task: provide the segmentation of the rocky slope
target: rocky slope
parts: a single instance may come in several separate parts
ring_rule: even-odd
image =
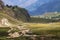
[[[18,21],[27,22],[30,20],[30,15],[29,15],[27,10],[23,8],[21,8],[17,6],[10,6],[6,5],[6,7],[3,2],[0,0],[0,14],[1,16],[0,17],[4,17],[10,20],[11,21],[17,20]],[[16,22],[16,21],[15,21],[15,22]]]

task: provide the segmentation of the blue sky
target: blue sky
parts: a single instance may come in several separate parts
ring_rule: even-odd
[[[43,3],[48,1],[46,0],[3,0],[5,4],[13,5],[17,5],[21,7],[23,7],[29,9],[29,8],[33,10],[32,8],[35,8],[42,4],[45,4]]]
[[[17,6],[25,8],[29,11],[33,11],[37,9],[39,6],[40,8],[40,4],[41,5],[48,2],[49,1],[51,0],[3,0],[4,4],[7,5],[5,4],[12,5],[17,5]]]

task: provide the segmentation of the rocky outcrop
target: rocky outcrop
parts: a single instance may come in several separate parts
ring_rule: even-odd
[[[1,23],[2,25],[7,26],[11,26],[11,23],[9,23],[8,19],[4,18],[2,18]]]
[[[1,1],[3,0],[0,0],[0,10],[3,9],[4,5],[5,4]]]

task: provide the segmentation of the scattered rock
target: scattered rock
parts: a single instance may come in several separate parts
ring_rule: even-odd
[[[27,35],[25,34],[30,32],[30,29],[28,29],[23,26],[16,26],[18,27],[13,28],[15,27],[11,27],[10,31],[9,29],[8,32],[9,34],[8,35],[12,38],[19,37],[23,35]],[[16,32],[16,31],[12,33],[12,31],[14,31],[15,30],[20,30]]]
[[[8,37],[6,38],[12,38],[19,37],[20,36],[18,32],[13,32],[15,33],[11,33],[7,34],[10,36]]]

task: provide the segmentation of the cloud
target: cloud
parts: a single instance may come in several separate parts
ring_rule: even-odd
[[[19,1],[17,0],[3,0],[4,4],[7,5],[5,4],[12,5],[18,5]]]
[[[21,4],[20,6],[22,7],[26,7],[31,5],[37,2],[39,0],[27,0],[26,2]]]
[[[5,4],[13,5],[17,5],[22,7],[26,7],[31,5],[37,2],[39,0],[3,0]]]
[[[5,4],[14,5],[12,1],[10,0],[3,0],[4,4],[7,5]]]

